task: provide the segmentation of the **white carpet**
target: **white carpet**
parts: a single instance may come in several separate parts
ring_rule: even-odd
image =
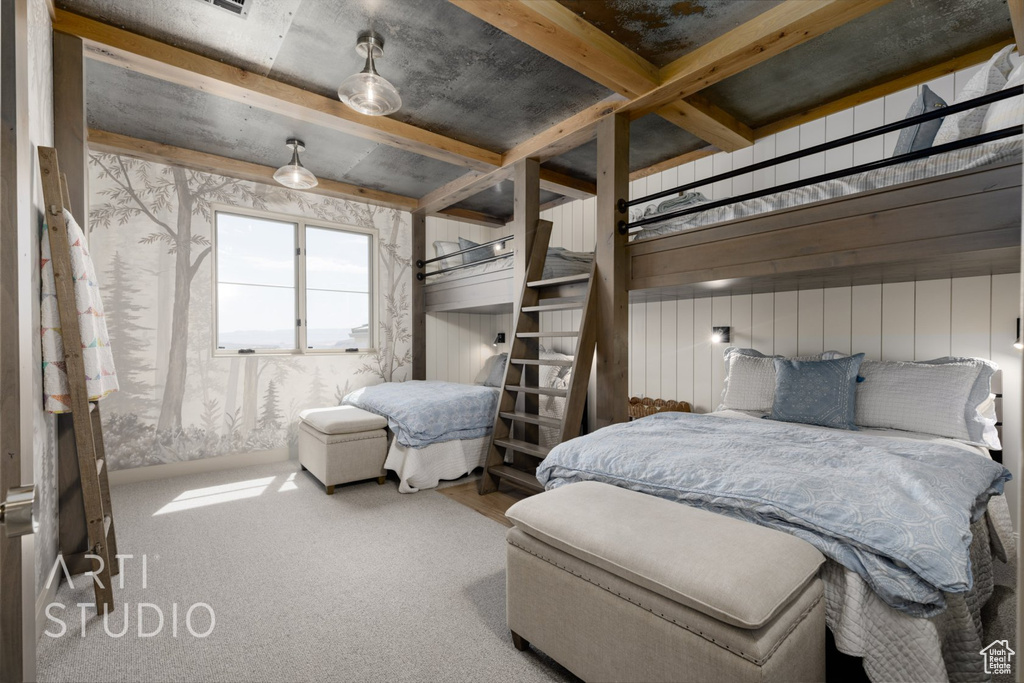
[[[92,591],[83,578],[60,588],[57,601],[69,606],[62,614],[68,630],[61,638],[43,636],[39,644],[39,681],[393,681],[572,680],[572,675],[535,651],[523,654],[513,649],[504,619],[504,527],[432,490],[403,496],[393,481],[339,487],[333,497],[293,462],[119,486],[112,489],[120,553],[136,556],[126,564],[123,590],[115,583],[118,610],[108,622],[111,632],[122,631],[128,602],[129,632],[121,638],[109,637],[91,607],[83,639],[77,602],[92,602]],[[212,634],[200,640],[187,633],[185,611],[199,601],[211,605],[217,618]],[[138,638],[138,603],[153,603],[163,611],[165,623],[159,636]],[[193,629],[201,633],[210,623],[201,608],[193,614]],[[145,607],[144,626],[148,632],[157,628],[156,611]],[[178,634],[173,637],[171,623],[173,604],[178,604]],[[147,555],[147,587],[142,586],[141,555]],[[59,631],[57,623],[47,622],[49,632]]]

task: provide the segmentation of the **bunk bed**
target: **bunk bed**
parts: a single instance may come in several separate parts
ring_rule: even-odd
[[[635,301],[870,284],[1016,272],[1020,271],[1021,179],[1021,140],[1022,126],[1018,125],[743,195],[617,222],[619,233],[631,235],[626,250],[627,289]],[[1020,95],[1024,86],[1017,86],[705,179],[627,201],[618,200],[619,212],[724,180],[782,164]]]

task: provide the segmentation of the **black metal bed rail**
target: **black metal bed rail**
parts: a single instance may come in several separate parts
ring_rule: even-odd
[[[508,235],[464,249],[459,250],[427,260],[416,260],[416,266],[421,271],[416,274],[417,280],[422,281],[427,277],[455,271],[465,268],[495,261],[510,256],[511,254],[498,255],[429,272],[423,272],[422,270],[426,265],[471,252],[509,242],[514,239],[514,235]]]
[[[783,164],[929,121],[1019,95],[1024,94],[1024,85],[1008,89],[937,109],[917,116],[908,118],[781,156],[631,200],[621,199],[616,203],[620,212],[626,212],[628,207],[680,193],[692,189]],[[618,227],[621,234],[648,224],[664,221],[676,217],[763,196],[774,193],[862,172],[965,147],[1000,138],[1009,137],[1017,133],[1004,133],[1017,127],[991,133],[854,167],[780,186],[720,201],[702,204],[697,207],[629,222],[619,220]]]

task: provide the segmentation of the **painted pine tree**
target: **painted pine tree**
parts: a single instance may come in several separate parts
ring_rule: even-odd
[[[151,409],[155,401],[151,387],[151,379],[154,369],[146,351],[151,347],[147,342],[153,330],[140,324],[145,307],[136,303],[142,288],[136,286],[136,280],[129,275],[127,263],[119,251],[115,251],[106,274],[102,295],[111,343],[111,348],[118,377],[120,398],[133,406],[134,412],[145,413]]]
[[[278,399],[276,382],[272,380],[268,384],[267,390],[263,402],[263,411],[260,420],[260,428],[267,430],[275,430],[281,428],[282,416],[278,403]]]

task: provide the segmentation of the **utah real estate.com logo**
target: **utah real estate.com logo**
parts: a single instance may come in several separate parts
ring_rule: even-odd
[[[995,640],[986,647],[981,650],[980,653],[984,659],[984,673],[991,675],[1001,674],[1006,675],[1011,674],[1012,670],[1012,659],[1015,653],[1009,646],[1008,640]]]
[[[165,627],[165,610],[159,605],[147,602],[138,602],[136,610],[129,610],[129,603],[124,603],[121,612],[121,631],[112,631],[110,623],[110,612],[103,610],[103,628],[108,637],[121,638],[128,633],[132,616],[136,617],[136,632],[138,638],[149,638],[161,634]],[[205,638],[213,632],[216,622],[214,610],[208,603],[199,602],[191,605],[184,612],[184,625],[190,635],[196,638]],[[46,605],[45,614],[55,630],[45,629],[44,634],[52,638],[60,638],[70,631],[62,615],[68,607],[59,601]],[[70,573],[62,555],[58,556],[46,584],[48,591],[60,570],[72,590],[74,586]],[[167,621],[173,638],[178,638],[181,613],[179,604],[175,602],[170,605]],[[93,602],[77,603],[80,613],[80,637],[85,638],[88,612],[97,608]],[[103,560],[99,555],[86,554],[84,559],[99,562],[99,570],[83,573],[102,588],[102,583],[98,575],[102,570]],[[135,556],[117,554],[116,558],[119,571],[120,589],[124,589],[125,562]],[[146,590],[148,581],[148,559],[146,555],[141,555],[141,588]]]

